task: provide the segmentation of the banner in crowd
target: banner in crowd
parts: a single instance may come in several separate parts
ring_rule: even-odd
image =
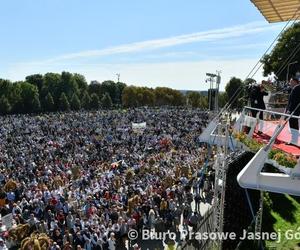
[[[132,128],[134,132],[143,132],[146,128],[146,122],[141,122],[143,123],[132,123]]]
[[[2,224],[6,226],[6,229],[10,229],[12,226],[13,217],[12,213],[6,215],[2,217],[1,218]]]

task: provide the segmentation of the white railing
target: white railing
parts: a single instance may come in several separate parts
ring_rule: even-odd
[[[287,133],[286,127],[291,117],[300,119],[299,117],[293,115],[295,110],[291,115],[272,111],[255,109],[261,112],[267,112],[275,114],[282,116],[274,131],[268,144],[260,149],[239,174],[237,177],[237,181],[241,187],[260,190],[281,193],[285,193],[300,196],[300,163],[299,159],[297,165],[292,169],[286,168],[280,166],[282,173],[275,173],[261,172],[263,168],[265,163],[269,162],[268,155],[276,139],[283,133]],[[244,123],[243,120],[246,117],[245,112],[243,112],[239,121],[239,125]],[[297,146],[298,144],[298,139],[299,131],[295,131],[297,132]],[[257,114],[257,120],[259,123],[259,114]],[[252,109],[254,108],[246,107],[245,108]],[[254,125],[257,126],[258,122]],[[288,137],[284,134],[285,138]],[[292,133],[290,137],[293,137]]]
[[[242,114],[240,116],[237,120],[234,126],[234,130],[240,132],[243,128],[245,126],[250,128],[248,135],[250,137],[252,137],[255,130],[256,130],[270,137],[272,137],[277,130],[282,124],[285,118],[289,117],[293,118],[300,119],[300,116],[292,115],[287,114],[274,111],[268,110],[259,109],[246,106],[243,110]],[[275,139],[277,139],[285,143],[290,143],[300,147],[300,140],[299,131],[290,128],[288,122],[282,130]],[[260,112],[261,112],[275,116],[280,116],[280,119],[272,120],[273,121],[265,120],[260,120],[259,117]],[[247,115],[247,111],[253,111],[253,110],[258,112],[255,118],[254,117]]]

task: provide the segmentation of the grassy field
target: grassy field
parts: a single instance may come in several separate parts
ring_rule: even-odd
[[[282,194],[269,193],[265,203],[263,221],[263,232],[273,232],[275,231],[281,235],[281,239],[280,242],[268,241],[265,242],[266,249],[291,250],[300,250],[300,197],[296,197]],[[293,237],[293,239],[288,239],[291,238]]]

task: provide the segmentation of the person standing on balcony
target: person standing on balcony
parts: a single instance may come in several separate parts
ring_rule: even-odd
[[[286,111],[286,113],[290,114],[295,110],[294,116],[299,116],[300,112],[300,107],[297,108],[297,107],[300,102],[300,86],[298,78],[292,78],[290,81],[291,91],[289,97],[287,106]],[[291,130],[292,136],[292,142],[296,142],[297,143],[299,131],[299,126],[298,119],[296,118],[291,118],[289,121],[290,130],[291,129],[295,129],[293,130],[295,131]]]
[[[258,85],[254,86],[251,91],[250,96],[251,107],[258,109],[262,109],[265,110],[266,108],[263,97],[268,95],[268,94],[264,89],[263,83]],[[257,117],[256,116],[258,112],[257,110],[252,110],[251,112],[253,117]],[[259,119],[263,120],[263,112],[261,111],[259,115]]]

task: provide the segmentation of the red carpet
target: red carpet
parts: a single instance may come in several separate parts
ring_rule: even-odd
[[[300,156],[300,147],[292,145],[286,145],[286,143],[291,141],[291,134],[288,123],[283,130],[279,135],[277,138],[276,142],[274,144],[273,148],[276,148],[293,155],[296,156]],[[253,137],[258,141],[263,143],[266,144],[268,143],[275,130],[278,123],[279,122],[267,121],[261,121],[261,122],[258,126],[257,124],[256,130]],[[262,134],[257,134],[258,130],[262,132]],[[300,145],[300,140],[298,137],[298,145]]]

